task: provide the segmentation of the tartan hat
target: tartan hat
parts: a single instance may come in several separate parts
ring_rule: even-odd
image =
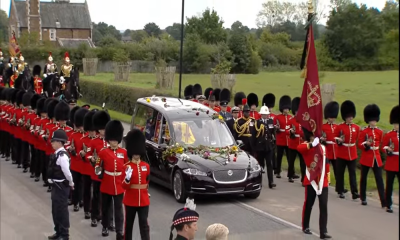
[[[185,207],[178,210],[175,214],[173,218],[173,222],[171,228],[170,236],[170,240],[172,240],[173,236],[172,232],[175,227],[181,224],[193,222],[197,222],[199,218],[199,214],[195,211],[196,205],[195,205],[193,200],[192,200],[188,198],[187,197]]]

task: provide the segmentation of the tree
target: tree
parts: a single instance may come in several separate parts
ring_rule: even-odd
[[[385,32],[387,32],[394,29],[399,29],[399,4],[398,0],[396,1],[391,0],[387,1],[386,2],[385,6],[382,10],[382,18]]]
[[[207,66],[209,59],[208,55],[207,48],[201,41],[199,35],[195,34],[187,34],[186,37],[184,44],[183,58],[183,62],[185,71],[191,73],[200,72],[204,70]]]
[[[186,34],[197,34],[204,43],[211,44],[215,44],[221,42],[225,42],[227,37],[227,33],[223,27],[223,21],[218,15],[216,11],[207,9],[203,12],[201,17],[195,17],[187,18],[187,22],[185,28]]]
[[[148,23],[145,25],[143,30],[150,36],[158,37],[161,33],[162,32],[158,25],[152,22],[150,23]]]
[[[6,12],[2,10],[0,10],[0,42],[8,42],[8,17]]]
[[[165,29],[168,34],[172,36],[175,40],[179,40],[180,42],[181,36],[181,24],[179,23],[173,23],[173,25],[171,26],[169,26]]]
[[[132,30],[128,29],[126,29],[122,35],[125,37],[130,36],[131,36],[132,32]]]
[[[144,39],[148,37],[149,37],[149,36],[145,30],[136,30],[131,32],[131,36],[132,40],[136,42],[140,42]]]
[[[248,39],[247,36],[239,33],[233,33],[228,41],[229,50],[230,49],[234,56],[234,64],[235,64],[232,69],[232,72],[237,73],[245,73],[249,67],[250,65],[252,53],[252,48],[251,44]]]
[[[98,24],[94,23],[93,24],[93,40],[96,45],[101,41],[101,39],[107,36],[111,36],[118,40],[121,40],[121,36],[122,38],[120,31],[115,28],[115,26],[111,25],[109,25],[103,22],[99,22]]]
[[[330,7],[332,11],[336,11],[336,12],[340,11],[340,8],[343,8],[351,4],[353,2],[350,0],[330,0]]]
[[[234,22],[231,26],[231,31],[236,32],[240,32],[244,34],[246,34],[250,32],[250,30],[247,26],[243,26],[243,24],[239,21]]]

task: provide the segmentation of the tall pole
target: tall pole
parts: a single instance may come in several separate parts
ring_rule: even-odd
[[[179,74],[179,98],[181,98],[182,82],[183,63],[183,50],[184,32],[184,6],[185,0],[182,0],[182,5],[181,14],[182,12],[181,19],[181,29],[180,50],[180,54],[179,67],[180,65]]]

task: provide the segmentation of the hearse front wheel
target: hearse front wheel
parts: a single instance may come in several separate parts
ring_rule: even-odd
[[[173,188],[174,196],[177,202],[181,203],[185,203],[186,202],[187,194],[185,190],[184,184],[183,177],[181,170],[176,170],[173,180]]]

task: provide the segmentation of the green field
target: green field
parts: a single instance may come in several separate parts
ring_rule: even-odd
[[[367,104],[374,103],[378,104],[381,109],[381,120],[379,126],[387,130],[391,129],[389,122],[389,115],[393,106],[398,104],[398,71],[384,71],[380,72],[324,72],[320,73],[321,79],[321,83],[336,83],[335,100],[340,103],[347,99],[352,100],[356,105],[357,109],[356,124],[365,125],[363,118],[363,109]],[[299,72],[263,72],[257,75],[249,75],[241,74],[237,75],[237,82],[234,88],[235,92],[242,91],[247,94],[251,92],[256,93],[261,101],[264,94],[271,92],[277,97],[275,109],[278,107],[279,98],[286,94],[292,97],[300,96],[302,91],[303,83]],[[95,76],[82,76],[81,78],[85,80],[109,82],[109,83],[130,86],[140,88],[154,88],[156,82],[156,78],[155,74],[136,73],[131,74],[128,82],[114,82],[114,77],[112,73],[100,73]],[[182,93],[185,85],[198,83],[202,85],[203,89],[211,86],[210,75],[192,74],[184,74],[182,78]],[[179,87],[179,75],[175,74],[175,93],[177,94]],[[339,115],[339,122],[341,120]]]

